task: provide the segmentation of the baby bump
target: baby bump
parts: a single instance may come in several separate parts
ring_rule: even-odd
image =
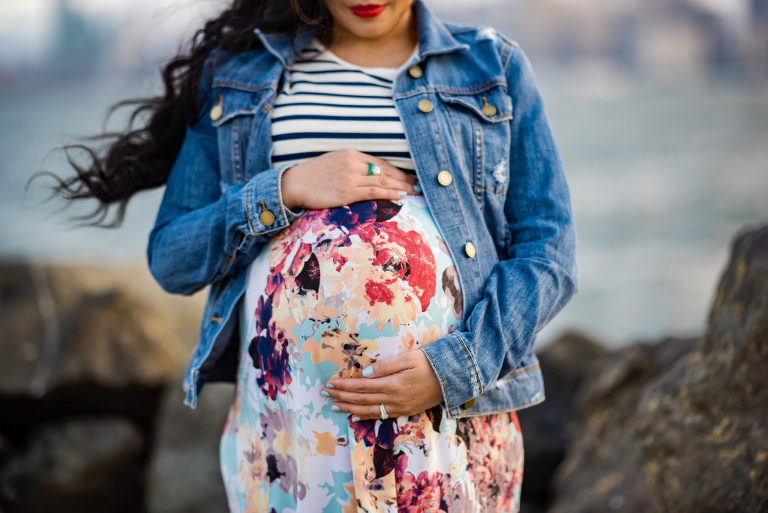
[[[410,196],[398,201],[379,200],[358,202],[348,206],[321,210],[310,210],[277,235],[265,246],[251,265],[245,303],[248,351],[256,367],[261,369],[260,388],[273,399],[298,375],[323,382],[332,376],[350,377],[359,375],[362,368],[379,358],[387,357],[428,344],[460,326],[461,298],[456,271],[422,196]]]

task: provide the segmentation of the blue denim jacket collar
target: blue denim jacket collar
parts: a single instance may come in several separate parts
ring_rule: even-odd
[[[418,55],[420,60],[430,55],[450,52],[463,49],[469,49],[469,45],[457,41],[442,21],[431,12],[422,0],[415,0],[412,7],[416,22],[419,45]],[[294,62],[298,53],[307,45],[317,31],[317,26],[311,25],[289,37],[283,34],[265,32],[258,28],[254,29],[254,33],[258,36],[265,48],[281,62],[286,67]]]

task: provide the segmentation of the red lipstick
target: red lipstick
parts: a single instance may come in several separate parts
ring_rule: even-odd
[[[378,15],[386,8],[386,4],[382,5],[376,4],[359,4],[348,7],[355,15],[360,17],[367,18],[374,17]]]

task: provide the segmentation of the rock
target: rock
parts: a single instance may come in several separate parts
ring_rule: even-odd
[[[147,496],[149,513],[225,513],[228,509],[219,464],[219,443],[235,388],[231,384],[209,383],[201,395],[196,410],[191,410],[183,404],[183,394],[178,386],[168,387],[163,398],[159,414],[153,454],[149,474]]]
[[[552,476],[564,457],[566,448],[564,430],[565,420],[571,416],[573,397],[585,376],[589,374],[591,366],[604,357],[607,351],[601,344],[578,332],[572,331],[563,334],[551,343],[538,355],[546,387],[546,400],[536,407],[523,409],[518,412],[524,442],[525,466],[523,475],[524,483],[522,500],[525,504],[525,511],[545,510],[550,498],[550,484]]]
[[[635,427],[640,420],[636,412],[636,405],[645,386],[690,351],[697,339],[668,338],[658,343],[639,343],[612,351],[594,362],[574,397],[573,414],[566,422],[567,451],[565,459],[554,475],[553,484],[554,501],[548,513],[585,513],[610,511],[632,513],[656,512],[644,478]]]
[[[145,442],[138,428],[125,419],[113,417],[76,419],[39,427],[30,435],[28,444],[18,455],[9,459],[2,472],[4,511],[28,513],[54,511],[98,511],[135,512],[141,510],[143,469],[139,462],[139,455],[144,450]]]
[[[99,413],[123,415],[145,429],[152,429],[160,392],[167,383],[180,384],[179,377],[196,342],[202,298],[174,298],[154,284],[146,269],[55,266],[18,262],[0,263],[0,298],[4,307],[0,312],[0,321],[4,327],[3,343],[0,347],[0,431],[13,443],[21,443],[32,426],[58,418]]]
[[[642,452],[643,466],[653,497],[662,511],[686,513],[714,511],[747,513],[768,511],[768,226],[739,234],[732,245],[730,260],[720,281],[710,313],[708,329],[692,353],[645,390],[638,408],[637,425]]]
[[[106,287],[99,290],[88,290],[78,273],[71,269],[23,263],[1,263],[0,268],[0,298],[4,307],[0,312],[0,322],[4,327],[4,343],[0,349],[0,395],[42,397],[58,386],[76,383],[91,383],[106,387],[118,388],[133,385],[157,386],[175,378],[186,362],[192,344],[196,341],[196,322],[189,328],[188,317],[181,319],[178,309],[158,307],[124,287]],[[88,272],[92,282],[94,274],[108,275],[111,271],[92,268]]]
[[[0,512],[53,511],[63,513],[88,511],[145,512],[145,479],[161,392],[168,386],[180,390],[182,372],[196,342],[203,296],[190,299],[169,296],[154,284],[146,269],[54,266],[16,262],[0,263],[0,320],[4,328],[0,359]]]

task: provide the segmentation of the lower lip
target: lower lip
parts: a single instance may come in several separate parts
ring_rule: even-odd
[[[367,6],[359,5],[350,7],[350,9],[356,16],[365,18],[369,18],[374,17],[380,14],[386,7],[386,5],[373,5]]]

